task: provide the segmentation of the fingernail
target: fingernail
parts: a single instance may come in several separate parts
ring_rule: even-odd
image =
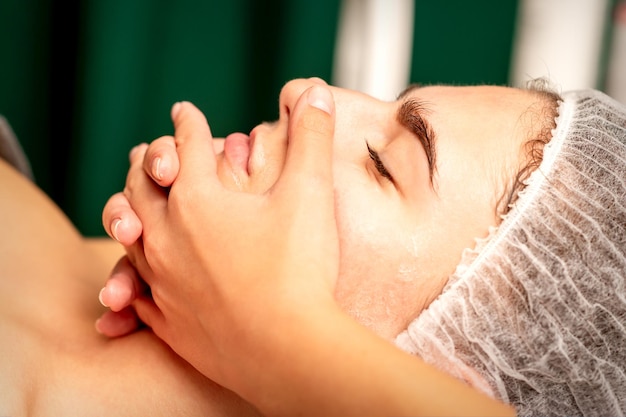
[[[103,300],[102,296],[104,291],[106,287],[103,287],[100,291],[98,297],[100,303],[105,307],[109,307]]]
[[[100,324],[101,320],[102,319],[98,318],[95,323],[95,329],[99,334],[103,334],[103,333],[100,329]]]
[[[307,97],[307,101],[311,106],[323,111],[330,115],[332,111],[332,106],[333,98],[332,94],[329,89],[318,85],[311,87],[311,88]]]
[[[111,228],[112,234],[115,240],[120,241],[118,237],[118,228],[122,221],[121,219],[117,219],[115,220],[114,220],[112,225]]]
[[[175,102],[171,109],[171,118],[174,119],[175,119],[177,115],[180,110],[181,104],[181,102]]]
[[[161,180],[162,178],[161,165],[161,161],[162,161],[160,157],[158,157],[153,160],[152,167],[152,171],[155,178],[156,179]]]

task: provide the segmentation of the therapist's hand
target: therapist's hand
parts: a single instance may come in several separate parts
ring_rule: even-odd
[[[289,147],[286,166],[275,186],[262,195],[237,193],[224,189],[216,178],[215,154],[208,143],[211,135],[202,113],[187,102],[173,112],[181,171],[168,193],[146,173],[145,146],[132,154],[123,212],[132,211],[143,224],[143,237],[129,246],[124,268],[133,263],[151,288],[151,294],[139,288],[133,292],[133,305],[141,318],[178,353],[208,377],[239,394],[268,415],[513,415],[515,411],[389,344],[338,309],[332,296],[338,269],[338,247],[332,187],[331,156],[334,116],[332,99],[329,114],[312,106],[317,94],[330,94],[326,88],[318,86],[304,93],[294,108],[290,108]],[[141,282],[136,273],[126,272],[132,283]]]
[[[180,171],[168,193],[152,181],[143,168],[143,148],[133,155],[125,193],[143,225],[143,238],[129,249],[130,258],[151,289],[151,297],[139,296],[133,304],[140,318],[179,354],[207,376],[245,396],[273,383],[264,368],[287,347],[296,323],[306,320],[314,321],[322,311],[337,309],[333,296],[335,282],[338,272],[338,242],[334,211],[332,176],[332,141],[334,129],[334,105],[329,88],[317,84],[304,92],[289,115],[289,146],[283,172],[274,186],[261,195],[230,191],[223,186],[217,175],[215,154],[211,144],[211,134],[203,114],[190,103],[181,103],[173,111]]]
[[[96,322],[96,329],[104,335],[112,338],[126,335],[141,328],[141,323],[136,314],[132,305],[136,297],[147,290],[147,286],[138,274],[133,265],[125,255],[117,263],[99,294],[99,299],[102,305],[109,308]],[[126,247],[134,245],[142,234],[142,224],[123,192],[119,192],[110,197],[104,207],[102,215],[102,224],[108,235]],[[173,136],[163,136],[151,142],[149,146],[141,144],[133,148],[130,153],[129,158],[136,152],[145,152],[143,166],[146,173],[151,176],[154,182],[163,187],[169,187],[178,174],[179,166],[179,161]],[[216,153],[223,152],[224,139],[215,139],[212,144]]]

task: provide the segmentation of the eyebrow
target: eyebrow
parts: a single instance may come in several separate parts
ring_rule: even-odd
[[[407,97],[412,92],[421,87],[417,84],[413,84],[408,87],[398,96],[398,100],[403,100],[396,115],[398,122],[411,132],[421,143],[426,154],[431,184],[433,183],[433,177],[435,173],[436,161],[436,134],[424,116],[429,110],[425,101]]]

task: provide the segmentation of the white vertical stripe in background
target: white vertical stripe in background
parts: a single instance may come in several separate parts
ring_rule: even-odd
[[[610,15],[610,0],[520,0],[517,18],[516,33],[514,38],[510,80],[513,86],[523,86],[530,78],[547,77],[562,91],[581,88],[599,88],[600,73],[605,29]]]
[[[334,85],[363,92],[383,100],[393,100],[409,84],[412,57],[414,13],[414,0],[343,0],[340,15],[332,79]]]
[[[626,0],[620,0],[612,11],[613,0],[519,0],[508,84],[522,87],[528,80],[539,77],[548,77],[560,91],[584,88],[601,89],[618,100],[626,103]],[[415,0],[342,0],[331,84],[360,91],[384,100],[393,100],[406,86],[410,80],[414,31]]]

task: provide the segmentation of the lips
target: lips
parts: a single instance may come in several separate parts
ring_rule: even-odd
[[[239,173],[249,174],[248,169],[248,163],[250,156],[250,137],[242,133],[232,133],[225,138],[224,145],[224,155],[231,167]]]
[[[224,138],[223,160],[227,166],[222,175],[222,180],[232,183],[237,190],[255,193],[264,193],[273,186],[279,177],[284,166],[288,142],[286,132],[286,125],[281,126],[276,123],[264,123],[255,127],[248,135],[241,133],[233,133]]]

